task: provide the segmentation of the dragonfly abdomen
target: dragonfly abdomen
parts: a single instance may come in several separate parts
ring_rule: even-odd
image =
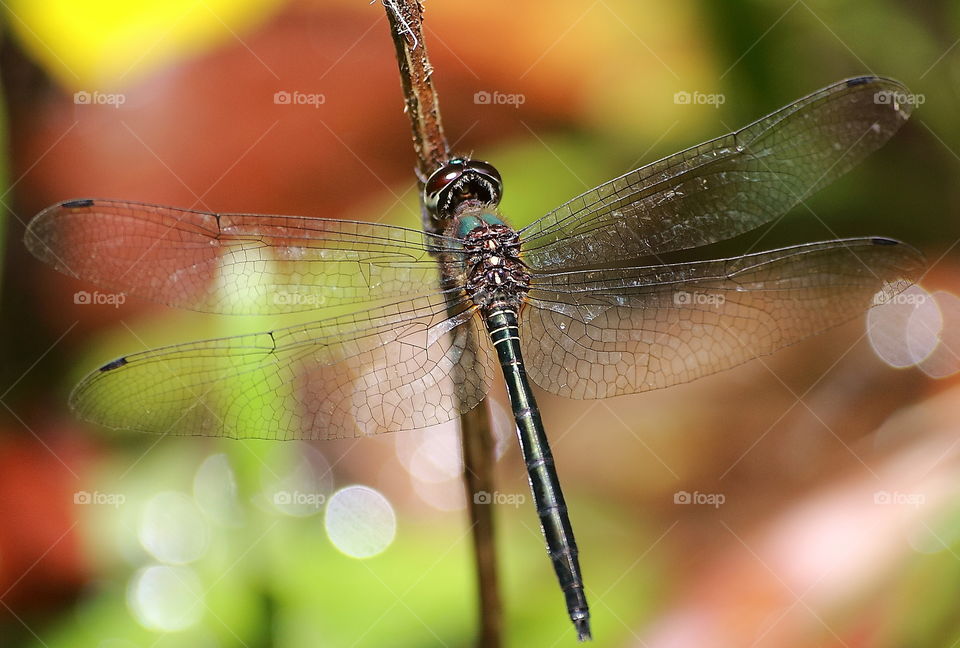
[[[510,302],[493,302],[489,308],[482,308],[482,314],[504,375],[531,489],[550,557],[564,595],[569,616],[573,622],[581,642],[590,639],[589,612],[578,560],[578,550],[552,455],[536,401],[530,387],[520,348],[520,336],[517,312]]]

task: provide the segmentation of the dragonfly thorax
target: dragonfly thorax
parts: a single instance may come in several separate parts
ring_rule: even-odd
[[[529,289],[530,276],[525,265],[520,259],[520,242],[518,233],[494,215],[487,213],[461,215],[456,226],[460,232],[464,248],[468,254],[466,262],[466,290],[474,302],[482,308],[488,308],[496,303],[507,304],[517,308]]]

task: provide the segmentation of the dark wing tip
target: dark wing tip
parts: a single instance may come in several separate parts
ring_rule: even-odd
[[[57,206],[65,208],[87,208],[92,206],[96,203],[91,199],[76,199],[74,200],[70,200],[60,203]]]
[[[919,260],[925,262],[923,255],[918,249],[909,244],[899,240],[881,236],[874,236],[869,238],[871,244],[877,246],[899,247],[904,253],[914,257]]]
[[[837,82],[834,86],[844,85],[849,88],[852,88],[860,86],[875,85],[880,92],[886,91],[891,92],[909,94],[909,88],[901,82],[893,78],[876,75],[864,75],[850,78]]]
[[[117,369],[124,366],[128,363],[126,357],[122,357],[100,367],[99,372],[105,372]]]
[[[57,203],[43,209],[29,222],[25,235],[25,240],[28,246],[32,251],[31,243],[40,243],[40,240],[34,241],[38,236],[38,231],[50,226],[51,220],[55,218],[66,209],[86,209],[96,205],[96,201],[92,199],[73,199]]]
[[[898,240],[886,237],[875,236],[868,239],[873,246],[879,246],[895,248],[887,254],[896,255],[898,272],[901,274],[901,278],[914,282],[918,281],[923,275],[927,268],[927,262],[923,254],[917,249],[911,245]]]
[[[893,239],[882,237],[873,237],[871,240],[874,245],[893,246],[899,245],[903,245],[900,241]]]

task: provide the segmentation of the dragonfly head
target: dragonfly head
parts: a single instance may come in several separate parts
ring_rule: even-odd
[[[424,203],[434,218],[440,220],[452,218],[460,206],[468,202],[496,206],[502,197],[503,187],[501,176],[493,166],[484,161],[459,158],[453,158],[430,176],[424,186]]]

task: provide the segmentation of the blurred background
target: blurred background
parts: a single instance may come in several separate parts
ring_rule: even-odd
[[[478,626],[471,546],[455,426],[343,442],[287,443],[157,438],[98,430],[75,421],[65,405],[70,389],[86,372],[119,355],[150,347],[272,327],[268,319],[207,317],[139,302],[78,303],[77,292],[94,290],[35,261],[21,245],[25,223],[44,206],[67,198],[110,197],[221,211],[303,214],[420,226],[410,137],[383,6],[353,1],[216,0],[120,1],[6,0],[0,49],[4,124],[0,391],[0,647],[470,646]],[[425,27],[447,133],[457,152],[492,161],[506,178],[505,214],[520,226],[595,184],[746,123],[837,79],[871,72],[899,78],[917,95],[915,115],[888,145],[773,228],[763,246],[875,233],[900,238],[920,248],[931,262],[916,299],[896,312],[871,315],[739,369],[667,390],[605,401],[568,401],[538,392],[577,534],[598,646],[951,646],[960,641],[960,392],[958,355],[960,202],[960,4],[942,1],[853,3],[848,0],[685,2],[491,2],[482,6],[428,1]],[[576,642],[543,547],[502,391],[490,403],[498,440],[496,511],[507,645],[558,646]],[[935,333],[927,342],[906,344],[918,317]]]

